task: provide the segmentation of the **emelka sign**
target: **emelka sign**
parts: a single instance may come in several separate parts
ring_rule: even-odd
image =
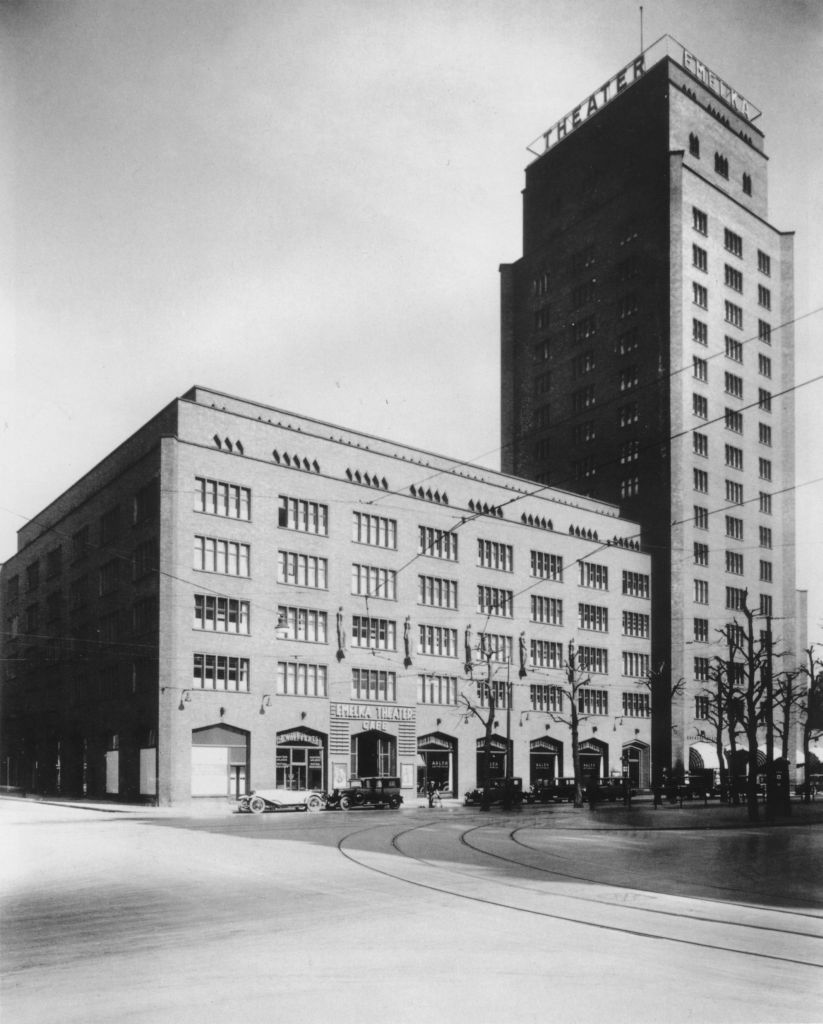
[[[645,68],[645,57],[641,55],[618,72],[585,100],[526,147],[537,156],[546,152],[553,146],[579,127],[644,74]],[[542,149],[533,148],[542,142]]]

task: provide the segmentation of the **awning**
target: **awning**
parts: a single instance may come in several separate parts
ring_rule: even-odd
[[[809,766],[811,771],[818,771],[823,763],[823,747],[817,746],[810,746],[809,751]],[[803,748],[798,748],[796,752],[796,765],[801,768],[804,764]]]
[[[720,767],[717,755],[716,747],[710,743],[700,742],[690,746],[689,751],[689,771],[697,771],[703,769],[717,769]]]

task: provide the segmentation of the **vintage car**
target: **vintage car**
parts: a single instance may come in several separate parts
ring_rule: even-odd
[[[575,792],[575,782],[573,778],[556,778],[552,780],[545,780],[538,784],[533,785],[525,797],[528,803],[573,802]]]
[[[504,803],[506,794],[506,779],[502,778],[490,779],[488,797],[484,802],[484,787],[480,787],[467,791],[464,796],[464,806],[478,806],[485,803],[490,806]],[[512,805],[519,806],[523,801],[522,778],[514,777],[508,780],[510,788],[510,794],[509,798]]]
[[[367,806],[397,808],[403,803],[399,777],[369,777],[358,779],[351,779],[348,787],[334,790],[328,797],[326,806],[330,808],[339,808],[345,810],[350,808]]]
[[[238,798],[238,810],[242,812],[249,811],[256,814],[283,809],[292,809],[315,812],[324,809],[326,805],[326,795],[322,791],[316,790],[294,789],[282,789],[278,788],[254,790],[251,794]]]

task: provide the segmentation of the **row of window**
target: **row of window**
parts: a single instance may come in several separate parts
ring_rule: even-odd
[[[725,586],[725,605],[726,609],[738,611],[742,610],[747,589]],[[693,603],[705,605],[709,604],[709,584],[707,580],[693,579]],[[753,606],[759,609],[759,615],[771,615],[773,604],[771,595],[761,594],[759,598],[759,605]]]
[[[743,484],[725,478],[725,500],[731,504],[744,504],[744,493]],[[709,493],[709,475],[707,471],[697,468],[693,468],[693,489],[702,493]],[[770,482],[772,478],[772,464],[770,459],[759,458],[759,478]],[[726,462],[733,468],[742,469],[742,456],[738,464]],[[728,456],[736,460],[736,455]]]
[[[714,167],[715,173],[726,180],[729,180],[729,165],[728,158],[724,155],[715,151],[714,156]],[[689,135],[689,152],[691,156],[700,159],[700,141],[699,136],[692,131]],[[750,196],[752,195],[752,180],[751,175],[747,172],[742,172],[741,187],[744,194]]]
[[[724,339],[726,357],[738,363],[743,363],[743,342],[725,334]],[[692,318],[692,341],[706,348],[709,340],[708,327],[705,321],[698,318]],[[771,346],[771,325],[766,321],[758,318],[758,340]],[[758,362],[760,372],[765,376],[771,377],[771,361],[765,361],[766,357],[761,357]]]
[[[739,434],[743,434],[743,413],[725,406],[724,411],[724,424],[725,428]],[[707,397],[694,391],[692,398],[692,412],[697,418],[709,420],[709,409]],[[771,412],[772,393],[761,388],[758,397],[758,406],[761,411]]]
[[[742,399],[743,395],[743,378],[724,370],[724,383],[726,392]],[[708,360],[695,355],[693,359],[693,376],[702,382],[708,382]],[[738,362],[742,362],[742,343],[735,343],[733,339],[727,338],[726,355]],[[758,372],[763,376],[770,379],[772,375],[772,360],[761,353],[758,357]],[[738,349],[740,354],[738,359]]]

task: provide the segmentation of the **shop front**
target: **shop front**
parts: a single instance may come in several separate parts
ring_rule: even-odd
[[[214,725],[192,731],[191,766],[191,797],[227,797],[235,799],[246,793],[248,788],[249,733],[228,725]]]
[[[490,738],[488,762],[488,777],[490,781],[506,778],[506,757],[507,751],[511,756],[512,742],[497,734],[493,734]],[[483,787],[486,776],[486,737],[481,737],[476,742],[476,787]]]
[[[418,751],[417,788],[419,793],[425,793],[432,782],[440,794],[454,794],[457,790],[456,764],[457,740],[442,733],[432,733],[418,738]]]
[[[646,790],[650,788],[650,750],[647,744],[638,741],[634,741],[628,744],[624,745],[622,754],[623,776],[629,779],[632,787],[638,790]]]
[[[585,779],[590,777],[601,778],[608,776],[608,745],[602,741],[592,738],[581,741],[578,746],[581,777]]]
[[[551,784],[554,779],[563,776],[563,746],[561,742],[545,737],[541,737],[530,742],[529,748],[530,782],[531,786],[539,788]]]
[[[325,734],[303,727],[277,732],[276,763],[276,787],[291,790],[305,789],[326,790],[325,770],[327,743]]]

